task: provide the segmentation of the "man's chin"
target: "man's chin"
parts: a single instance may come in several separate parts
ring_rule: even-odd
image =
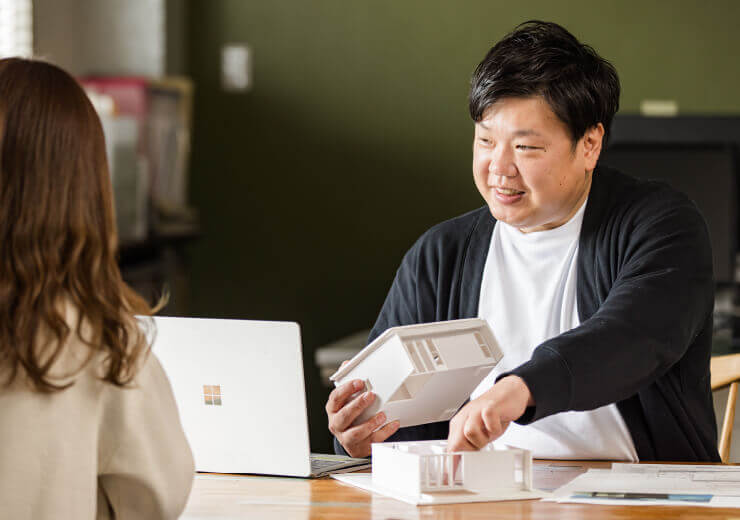
[[[527,221],[527,220],[520,215],[514,214],[510,211],[503,211],[498,207],[489,204],[489,209],[491,214],[498,222],[502,222],[517,228],[532,226]]]

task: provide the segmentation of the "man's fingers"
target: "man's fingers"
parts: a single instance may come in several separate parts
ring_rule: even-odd
[[[501,436],[508,426],[508,422],[503,423],[501,420],[501,416],[491,407],[485,407],[481,412],[481,417],[485,430],[487,430],[488,442],[489,442]]]
[[[385,414],[381,412],[371,419],[360,425],[348,429],[340,434],[338,438],[347,451],[351,456],[362,457],[370,456],[371,450],[370,443],[377,442],[381,442],[397,431],[400,424],[399,421],[394,421],[375,431],[374,430],[380,426],[387,420]]]
[[[383,442],[392,435],[397,432],[400,426],[400,421],[395,420],[389,423],[373,433],[371,437],[371,443],[379,442]]]
[[[468,441],[463,434],[462,429],[458,429],[450,432],[448,439],[446,450],[447,452],[464,451],[475,451],[477,448]]]
[[[369,440],[374,431],[386,421],[386,415],[382,412],[377,414],[372,418],[357,426],[349,428],[341,435],[342,440],[343,440],[349,444],[355,444],[364,441]]]
[[[353,380],[334,389],[330,394],[325,407],[327,414],[333,414],[341,410],[352,395],[364,389],[365,385],[363,381],[359,380]]]
[[[489,441],[489,434],[482,419],[478,416],[475,415],[468,418],[463,427],[463,434],[466,440],[477,449],[484,447]]]
[[[348,403],[344,406],[330,418],[330,428],[333,432],[337,431],[341,432],[347,430],[355,420],[367,407],[371,405],[375,398],[375,394],[371,392],[364,392]]]
[[[448,441],[447,450],[448,452],[469,451],[475,451],[477,450],[476,446],[472,445],[465,437],[459,436],[452,440],[453,441]]]
[[[385,414],[381,413],[361,424],[353,427],[350,427],[340,434],[340,442],[352,446],[370,442],[370,438],[374,430],[384,423],[386,419]]]

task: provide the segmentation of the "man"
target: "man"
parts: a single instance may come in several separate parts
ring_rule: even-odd
[[[382,414],[356,427],[351,423],[374,399],[370,391],[351,399],[363,386],[359,380],[332,391],[326,406],[337,451],[356,456],[369,456],[371,442],[448,438],[448,450],[478,450],[493,440],[532,450],[535,457],[579,459],[717,461],[716,430],[709,383],[709,363],[712,328],[713,284],[711,251],[705,223],[692,202],[664,184],[637,180],[597,163],[619,100],[619,83],[615,68],[559,25],[527,21],[493,47],[473,73],[469,110],[475,123],[473,165],[474,181],[487,206],[433,227],[421,237],[404,258],[369,340],[391,326],[473,317],[487,318],[505,356],[451,421],[399,429],[397,423],[386,424]]]

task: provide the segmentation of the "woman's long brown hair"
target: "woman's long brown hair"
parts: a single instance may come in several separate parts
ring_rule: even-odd
[[[38,391],[53,391],[65,388],[50,376],[50,369],[70,344],[70,334],[76,334],[94,351],[104,352],[106,361],[103,380],[122,387],[134,378],[138,361],[150,350],[145,337],[137,325],[133,314],[151,315],[153,311],[145,301],[124,283],[116,261],[117,241],[112,192],[103,133],[99,118],[82,88],[68,73],[49,63],[17,58],[0,59],[0,367],[11,369],[8,381],[12,383],[21,367]],[[66,323],[65,308],[71,304],[79,314],[75,324]]]

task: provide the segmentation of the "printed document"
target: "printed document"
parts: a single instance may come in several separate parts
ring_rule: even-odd
[[[551,500],[562,502],[571,502],[610,505],[687,505],[709,507],[740,507],[740,467],[721,465],[641,464],[615,463],[611,469],[592,469],[555,491]]]

